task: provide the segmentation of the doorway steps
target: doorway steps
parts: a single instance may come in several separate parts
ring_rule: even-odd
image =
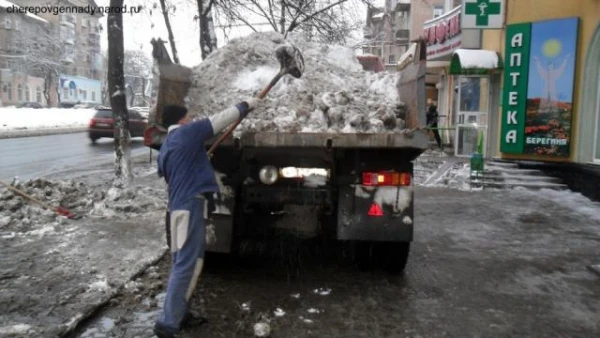
[[[485,162],[483,174],[471,176],[471,187],[475,188],[477,187],[503,189],[516,188],[518,187],[533,190],[547,189],[558,190],[566,190],[570,188],[559,178],[548,176],[541,171],[536,169],[523,169],[519,168],[518,164],[510,162],[494,160],[489,160]]]

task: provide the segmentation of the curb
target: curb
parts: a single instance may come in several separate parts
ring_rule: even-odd
[[[138,269],[128,278],[112,292],[95,304],[84,313],[83,313],[75,319],[61,325],[62,329],[57,337],[64,338],[69,337],[72,333],[78,329],[107,305],[108,305],[111,300],[122,293],[125,285],[126,284],[143,274],[149,267],[157,264],[168,252],[168,248],[164,248],[159,254]]]
[[[588,268],[590,271],[594,273],[600,277],[600,263],[593,265],[589,265]]]
[[[3,131],[0,134],[0,139],[20,138],[41,136],[61,134],[67,134],[74,133],[83,132],[87,131],[88,127],[84,127],[57,128],[47,129],[36,129],[32,130],[26,129],[15,130]]]

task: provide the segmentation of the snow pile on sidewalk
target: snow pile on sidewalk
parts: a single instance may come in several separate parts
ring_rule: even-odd
[[[68,181],[50,181],[43,179],[35,179],[23,183],[15,182],[13,186],[29,195],[53,208],[61,206],[69,210],[77,216],[87,216],[107,218],[131,218],[143,213],[164,210],[166,198],[164,189],[159,189],[148,187],[133,187],[129,189],[119,190],[112,188],[105,192],[102,188],[92,189],[82,182]],[[0,230],[8,229],[19,232],[40,231],[50,225],[56,226],[67,222],[67,218],[45,209],[33,202],[29,201],[4,187],[0,187]]]
[[[403,107],[399,102],[396,84],[397,73],[369,73],[364,71],[351,49],[332,45],[320,45],[297,38],[290,38],[301,51],[305,61],[305,72],[299,80],[287,74],[278,82],[265,99],[264,105],[249,115],[235,131],[239,133],[246,131],[329,132],[355,133],[360,132],[397,132],[404,128],[404,121],[395,117]],[[265,87],[279,70],[279,63],[273,54],[277,47],[286,43],[279,33],[265,33],[256,33],[246,37],[237,39],[212,54],[202,63],[193,70],[193,83],[188,94],[187,103],[192,112],[202,116],[210,116],[247,98],[254,96]]]
[[[39,109],[29,108],[4,107],[6,108],[0,108],[0,132],[4,131],[19,130],[33,130],[59,128],[82,127],[86,127],[95,113],[95,109],[75,109],[53,108],[43,108]]]

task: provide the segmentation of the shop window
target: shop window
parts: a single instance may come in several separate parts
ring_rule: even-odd
[[[23,99],[23,90],[22,85],[19,84],[17,87],[17,95],[18,101],[22,101]]]
[[[36,102],[41,103],[42,103],[42,92],[40,87],[38,86],[36,89]]]
[[[28,102],[30,101],[30,88],[27,84],[25,87],[25,101]]]
[[[63,91],[63,98],[67,98],[69,95],[69,90],[68,88],[64,88]]]
[[[395,55],[389,55],[389,63],[391,64],[395,63]]]
[[[83,90],[82,93],[82,98],[84,101],[87,100],[87,90]]]
[[[91,94],[91,99],[94,103],[96,100],[96,94],[95,96],[96,92],[94,91],[92,91]]]
[[[2,91],[3,93],[7,93],[8,89],[8,86],[5,84],[3,84],[2,87]]]

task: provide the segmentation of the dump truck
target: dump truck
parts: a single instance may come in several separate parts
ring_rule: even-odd
[[[333,240],[345,241],[353,248],[354,256],[359,266],[366,268],[377,266],[391,272],[400,272],[405,268],[414,234],[413,160],[428,148],[429,137],[418,125],[424,125],[425,97],[425,48],[422,42],[422,57],[416,59],[399,74],[398,90],[406,108],[398,116],[406,121],[406,131],[395,133],[302,133],[280,132],[245,132],[239,137],[227,137],[214,151],[211,160],[221,188],[211,220],[216,229],[216,241],[208,246],[209,251],[228,253],[235,252],[244,238],[262,238],[284,230],[302,237],[324,236]],[[190,79],[191,69],[172,63],[162,43],[155,41],[153,54],[160,76],[155,106],[150,115],[148,128],[160,128],[162,107],[168,104],[182,104],[192,83]],[[270,221],[294,206],[310,206],[317,216],[318,222],[308,222],[310,215],[282,228]],[[145,139],[146,145],[158,148],[155,141],[149,135]],[[207,149],[216,141],[216,137],[206,144]]]

